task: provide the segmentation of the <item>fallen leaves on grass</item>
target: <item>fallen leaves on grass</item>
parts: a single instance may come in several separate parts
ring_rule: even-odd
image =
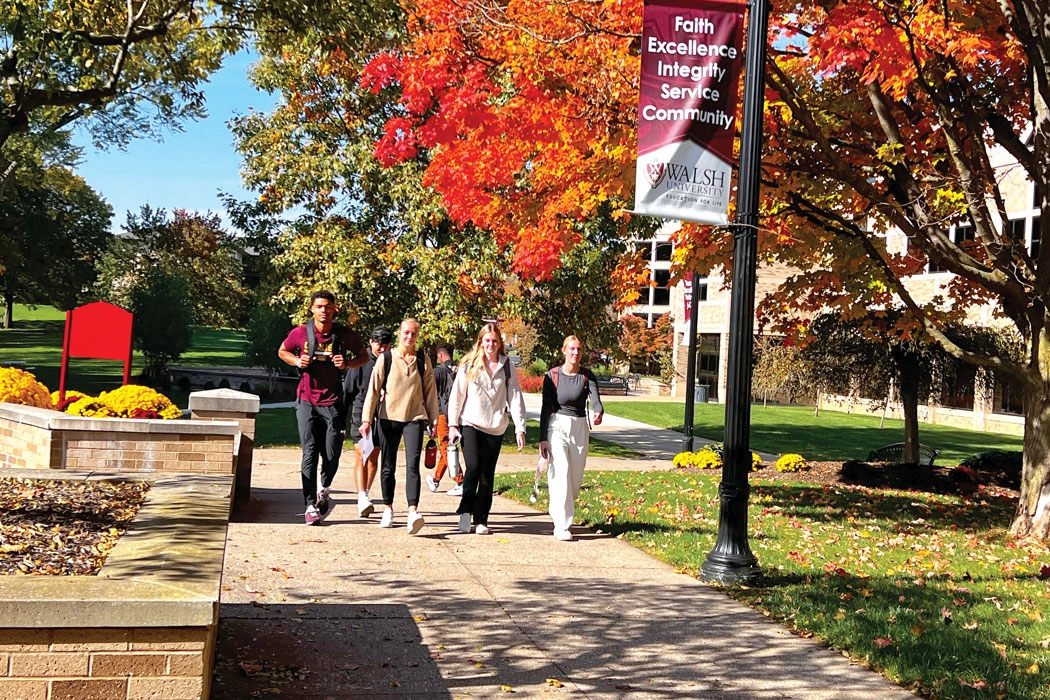
[[[26,479],[2,477],[0,481],[0,574],[17,575],[95,575],[100,570],[109,552],[134,518],[149,489],[149,483],[134,481],[91,481]]]

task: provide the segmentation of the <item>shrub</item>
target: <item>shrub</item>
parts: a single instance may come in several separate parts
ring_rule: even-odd
[[[800,454],[790,453],[781,456],[776,462],[775,466],[778,472],[797,472],[811,468]]]
[[[1009,473],[1014,472],[1021,473],[1023,458],[1023,452],[1017,451],[991,450],[964,458],[960,465],[977,471],[990,472],[1004,472]]]
[[[756,471],[762,468],[763,464],[761,457],[757,453],[753,452],[751,454],[752,462],[751,467],[751,471]]]
[[[700,469],[714,469],[722,466],[724,449],[722,443],[709,443],[696,452],[680,452],[673,459],[673,465],[680,468],[693,467]],[[755,471],[763,467],[761,458],[757,453],[751,452],[751,471]]]
[[[67,406],[65,413],[87,417],[108,418],[117,417],[116,413],[113,411],[97,397],[83,396]]]
[[[52,398],[46,386],[39,382],[33,374],[17,368],[0,368],[0,402],[19,404],[49,409],[53,408]]]
[[[525,375],[532,377],[542,377],[547,372],[549,368],[546,363],[542,360],[537,359],[528,365],[525,369]]]
[[[683,468],[693,467],[699,469],[714,469],[720,467],[722,463],[721,455],[708,445],[695,452],[686,452],[678,453],[673,459],[673,463],[676,467]]]
[[[177,407],[164,395],[151,388],[137,385],[126,385],[110,392],[104,392],[98,397],[117,417],[156,417],[166,419],[176,419],[181,417],[181,410]]]
[[[117,418],[176,419],[181,417],[181,410],[162,394],[148,387],[136,385],[126,385],[110,392],[104,392],[97,397],[92,397],[79,392],[67,391],[64,412],[74,415],[93,417]]]
[[[60,401],[59,397],[60,393],[58,390],[51,393],[51,397],[53,404],[53,408],[58,411],[65,412],[68,406],[87,395],[82,392],[74,390],[69,390],[65,392],[65,398]]]
[[[519,376],[522,391],[526,393],[540,393],[542,390],[543,380],[543,376]]]

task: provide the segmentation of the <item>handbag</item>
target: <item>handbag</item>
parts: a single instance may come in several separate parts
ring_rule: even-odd
[[[436,466],[438,446],[436,440],[431,437],[426,444],[424,458],[424,466],[428,469],[432,469]]]

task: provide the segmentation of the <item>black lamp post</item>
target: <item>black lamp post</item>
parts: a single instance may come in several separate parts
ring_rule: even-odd
[[[745,583],[758,579],[762,574],[757,559],[750,549],[747,538],[747,510],[750,490],[748,480],[751,465],[750,438],[750,415],[759,187],[768,11],[768,0],[750,0],[749,22],[746,59],[736,220],[734,224],[733,280],[731,294],[723,465],[722,481],[719,487],[720,508],[716,544],[701,567],[701,578],[706,581]]]
[[[698,276],[695,271],[691,275],[690,287],[691,291],[690,304],[690,314],[688,326],[688,352],[686,378],[686,387],[684,425],[683,451],[692,453],[694,446],[694,439],[693,432],[695,413],[695,386],[696,370],[697,336],[698,293],[697,284]]]

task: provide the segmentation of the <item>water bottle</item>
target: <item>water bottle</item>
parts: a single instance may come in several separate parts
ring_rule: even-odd
[[[458,447],[459,441],[454,442],[450,442],[447,448],[447,452],[448,472],[452,478],[458,477],[460,471],[459,468],[459,458],[460,456]]]
[[[435,467],[437,460],[437,452],[438,448],[437,443],[432,437],[428,441],[425,447],[424,460],[424,466],[428,469],[432,469]]]

